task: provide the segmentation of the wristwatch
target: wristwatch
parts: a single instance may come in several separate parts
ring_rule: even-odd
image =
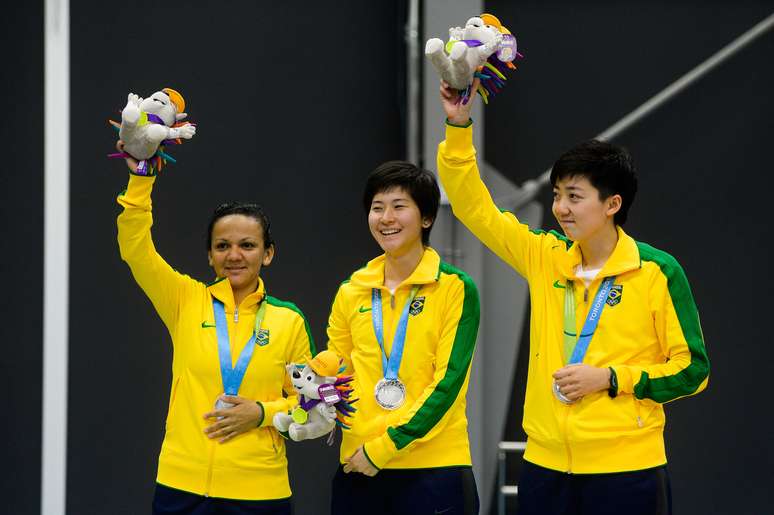
[[[614,398],[618,395],[618,386],[617,375],[615,371],[612,367],[608,367],[610,371],[610,375],[608,393],[609,397]]]

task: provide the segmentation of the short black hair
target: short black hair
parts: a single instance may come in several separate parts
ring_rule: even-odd
[[[621,207],[614,217],[614,224],[622,226],[626,222],[629,210],[634,200],[637,190],[638,182],[635,169],[629,152],[624,148],[602,140],[592,139],[575,146],[560,156],[552,168],[550,176],[550,183],[554,188],[558,181],[578,176],[587,178],[593,187],[598,190],[600,200],[604,200],[618,193],[622,199]]]
[[[369,213],[374,195],[399,187],[407,192],[418,206],[422,219],[430,219],[430,226],[422,229],[422,240],[424,245],[429,245],[429,236],[433,225],[436,219],[440,201],[440,189],[434,174],[407,161],[394,160],[383,163],[371,172],[367,179],[362,198],[364,212]]]
[[[215,223],[220,219],[226,216],[233,215],[243,215],[254,219],[261,225],[263,234],[264,246],[265,249],[275,245],[270,228],[270,222],[267,215],[260,206],[254,203],[240,202],[228,202],[220,205],[214,210],[209,223],[207,233],[207,250],[211,250],[212,240],[212,234]]]

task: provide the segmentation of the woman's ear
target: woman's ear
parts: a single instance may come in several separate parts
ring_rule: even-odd
[[[423,219],[421,224],[422,228],[429,228],[433,223],[433,219],[429,218],[423,218]]]
[[[262,264],[264,265],[262,266],[269,266],[272,261],[274,257],[275,252],[275,248],[273,244],[272,244],[265,250]]]
[[[208,264],[211,268],[213,265],[212,259],[212,255],[211,251],[208,251],[207,255],[208,257]]]
[[[609,197],[606,201],[608,205],[606,214],[609,216],[613,216],[621,209],[622,205],[622,198],[620,194],[614,194]]]

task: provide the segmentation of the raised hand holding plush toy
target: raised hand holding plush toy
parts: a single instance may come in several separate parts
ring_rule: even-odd
[[[506,78],[504,72],[515,67],[512,60],[523,57],[518,51],[515,37],[500,22],[494,15],[483,14],[479,17],[473,17],[468,20],[464,28],[457,27],[449,29],[449,41],[445,44],[439,38],[433,38],[427,41],[425,51],[441,78],[453,88],[461,91],[460,101],[466,105],[471,93],[470,88],[476,76],[481,80],[478,92],[486,104],[488,97],[497,93],[505,84]]]
[[[350,427],[344,421],[356,410],[351,406],[356,400],[350,400],[352,376],[342,376],[341,359],[332,351],[327,350],[320,353],[306,365],[290,363],[286,368],[292,383],[299,395],[299,405],[289,413],[276,413],[273,419],[273,424],[281,434],[295,441],[318,438],[326,434],[332,435],[337,424],[346,430]]]
[[[164,145],[181,143],[181,139],[190,139],[195,135],[196,129],[195,125],[183,121],[188,115],[184,112],[185,102],[181,94],[170,88],[165,88],[144,99],[133,93],[128,93],[126,106],[122,110],[121,123],[110,121],[113,126],[119,130],[119,138],[123,143],[123,153],[112,154],[108,157],[124,157],[131,156],[139,161],[137,175],[155,175],[167,161],[176,162],[173,158],[164,152]]]

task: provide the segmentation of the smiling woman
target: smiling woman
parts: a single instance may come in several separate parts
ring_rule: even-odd
[[[332,515],[441,513],[447,511],[464,515],[478,513],[478,500],[471,465],[465,410],[465,397],[479,321],[479,304],[476,286],[465,273],[441,261],[436,251],[429,247],[429,236],[438,210],[440,194],[434,175],[407,162],[393,161],[379,166],[368,178],[362,199],[371,235],[385,252],[354,273],[338,290],[329,319],[327,347],[343,357],[349,372],[354,374],[354,396],[359,399],[350,430],[344,432],[340,453],[340,466],[333,481]]]
[[[165,436],[160,453],[153,514],[208,514],[225,513],[286,515],[292,513],[284,443],[272,424],[273,415],[293,408],[298,398],[285,373],[286,363],[311,360],[314,348],[308,325],[301,311],[294,304],[268,296],[259,272],[273,261],[275,249],[268,218],[259,205],[248,203],[224,203],[214,211],[207,232],[207,256],[217,278],[208,285],[173,270],[156,251],[151,236],[151,193],[156,177],[136,175],[137,161],[126,159],[132,173],[126,190],[117,200],[124,208],[118,219],[118,239],[122,257],[129,265],[136,281],[150,299],[172,337],[174,353],[172,368],[173,376]]]

